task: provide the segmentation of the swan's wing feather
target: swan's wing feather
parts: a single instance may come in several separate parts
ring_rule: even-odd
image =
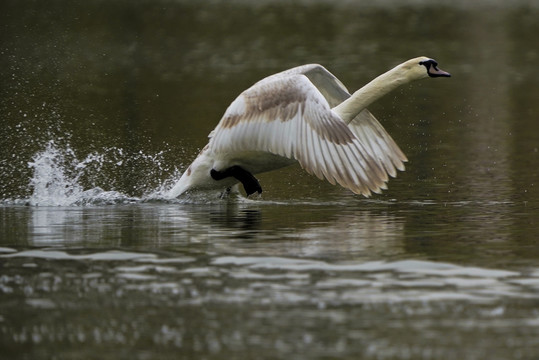
[[[313,83],[328,102],[331,108],[336,106],[351,96],[344,84],[335,76],[324,67],[322,65],[312,64],[302,68],[303,74],[308,77],[311,82]]]
[[[368,149],[367,151],[374,157],[390,176],[396,177],[396,170],[403,171],[405,167],[403,163],[409,160],[392,138],[374,116],[366,109],[356,116],[348,126],[363,145]]]
[[[351,130],[331,109],[325,98],[306,76],[300,75],[277,76],[256,84],[242,93],[229,107],[210,138],[210,150],[216,153],[253,152],[266,152],[297,160],[306,171],[320,178],[324,178],[333,184],[338,183],[356,193],[368,196],[372,192],[379,192],[385,185],[387,174],[379,162],[358,139]]]
[[[408,161],[405,155],[392,138],[369,110],[365,109],[352,120],[348,125],[369,154],[374,157],[390,176],[396,177],[396,170],[404,171],[404,162]],[[304,74],[317,88],[326,99],[332,108],[336,106],[351,96],[347,89],[338,78],[322,66],[317,64],[310,64],[291,69],[288,71]]]
[[[256,85],[262,84],[266,82],[270,82],[278,78],[284,78],[296,75],[305,75],[324,97],[329,104],[331,109],[336,106],[351,96],[344,84],[334,75],[323,66],[319,64],[306,64],[289,69],[269,76],[259,81]]]

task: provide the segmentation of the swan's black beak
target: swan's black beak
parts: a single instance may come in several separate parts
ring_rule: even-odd
[[[431,59],[428,60],[420,62],[420,65],[424,65],[426,67],[428,75],[431,77],[449,77],[452,75],[451,74],[442,70],[438,68],[438,64],[435,60]]]

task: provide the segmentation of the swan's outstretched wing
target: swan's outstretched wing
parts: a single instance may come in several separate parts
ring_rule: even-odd
[[[365,109],[354,118],[348,125],[353,132],[364,147],[368,149],[369,153],[379,161],[379,165],[383,167],[390,176],[396,177],[396,170],[403,171],[407,160],[406,156],[392,138],[369,110]],[[303,74],[315,85],[328,102],[331,108],[336,106],[351,96],[347,89],[335,76],[322,66],[317,64],[310,64],[301,66],[288,70],[288,72]]]
[[[348,126],[332,111],[326,99],[305,75],[285,75],[272,77],[256,84],[242,93],[229,107],[218,125],[212,133],[208,149],[216,155],[220,153],[266,152],[288,158],[297,160],[306,171],[333,184],[338,183],[356,193],[369,196],[371,192],[378,192],[385,187],[385,183],[388,179],[386,169],[381,165],[377,155],[358,138]]]

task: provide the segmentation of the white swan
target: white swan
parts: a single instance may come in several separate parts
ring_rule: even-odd
[[[274,170],[297,162],[308,172],[333,184],[337,183],[357,194],[368,196],[373,192],[378,193],[387,186],[388,175],[395,177],[397,169],[403,171],[406,157],[375,117],[366,109],[368,105],[399,86],[415,80],[429,77],[449,77],[450,74],[439,69],[435,60],[425,57],[419,57],[407,61],[376,78],[352,95],[338,79],[321,65],[313,64],[296,67],[268,77],[256,83],[238,96],[228,108],[217,126],[209,135],[210,140],[168,194],[171,199],[191,190],[227,189],[241,181],[247,194],[262,193],[261,186],[253,174]]]

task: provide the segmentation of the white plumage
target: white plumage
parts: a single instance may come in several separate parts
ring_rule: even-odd
[[[438,69],[435,61],[424,56],[407,61],[382,75],[351,95],[340,81],[322,66],[315,64],[296,67],[268,77],[256,83],[242,93],[231,103],[218,125],[209,135],[210,141],[168,194],[172,198],[191,190],[226,189],[241,181],[249,194],[247,184],[260,186],[256,180],[247,180],[226,169],[242,170],[251,175],[277,169],[297,162],[309,173],[335,184],[339,184],[357,194],[368,196],[373,192],[378,193],[385,188],[389,176],[395,177],[398,170],[404,170],[404,163],[407,158],[383,127],[366,108],[372,102],[402,84],[416,79],[450,75]],[[218,181],[211,174],[213,169],[213,174],[224,174]]]

